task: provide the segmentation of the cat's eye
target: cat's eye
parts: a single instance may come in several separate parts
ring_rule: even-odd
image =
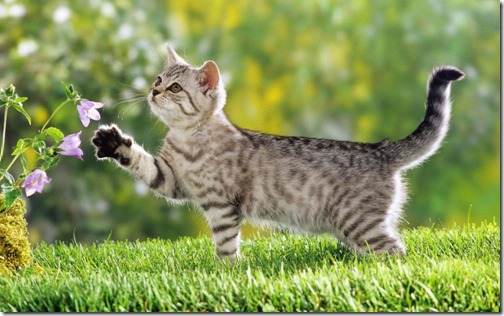
[[[155,87],[159,86],[162,82],[162,78],[159,76],[158,76],[154,84]]]
[[[179,83],[174,83],[167,89],[170,91],[174,93],[177,93],[183,90]]]

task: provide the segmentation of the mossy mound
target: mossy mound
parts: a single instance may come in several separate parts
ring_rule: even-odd
[[[28,237],[27,223],[24,216],[26,211],[24,202],[18,198],[9,209],[0,209],[0,275],[11,275],[15,270],[29,266],[33,260],[31,249]],[[0,205],[3,205],[4,198],[0,194]]]

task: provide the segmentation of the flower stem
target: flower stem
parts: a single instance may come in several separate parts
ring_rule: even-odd
[[[9,172],[8,171],[19,157],[21,154],[22,153],[18,153],[12,160],[5,170],[5,172]]]
[[[18,153],[12,160],[10,163],[4,171],[6,174],[11,167],[12,167],[15,162],[19,157],[21,154],[22,153]],[[4,176],[2,173],[0,176],[0,180],[1,180],[5,177]]]
[[[48,124],[59,110],[65,105],[70,102],[74,100],[71,99],[67,99],[58,106],[51,115],[42,127],[40,132],[43,132],[46,127]]]
[[[3,124],[2,141],[0,149],[0,163],[2,159],[4,151],[5,143],[6,131],[7,117],[9,105],[7,104],[5,107],[5,111]]]

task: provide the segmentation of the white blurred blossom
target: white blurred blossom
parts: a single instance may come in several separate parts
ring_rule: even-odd
[[[53,19],[56,23],[60,24],[65,22],[68,21],[71,16],[72,12],[71,11],[68,7],[64,6],[60,6],[54,11],[53,15]]]
[[[35,40],[31,39],[24,39],[19,42],[17,47],[18,55],[22,57],[28,56],[38,50],[38,44]]]

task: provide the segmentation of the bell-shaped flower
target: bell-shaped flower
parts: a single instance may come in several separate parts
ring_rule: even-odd
[[[59,151],[60,156],[61,155],[74,157],[78,159],[83,160],[82,155],[83,157],[83,152],[81,148],[80,149],[81,141],[80,137],[81,131],[79,131],[79,132],[65,136],[62,140],[62,143],[57,147],[62,151]]]
[[[82,99],[80,103],[77,107],[79,114],[80,119],[84,127],[88,126],[90,122],[90,120],[94,120],[96,121],[100,120],[101,116],[97,109],[104,107],[103,103],[90,101],[85,99]]]
[[[45,185],[50,183],[52,179],[47,176],[46,172],[42,170],[36,169],[27,176],[24,182],[21,186],[25,189],[26,196],[30,196],[37,192],[41,193]]]

